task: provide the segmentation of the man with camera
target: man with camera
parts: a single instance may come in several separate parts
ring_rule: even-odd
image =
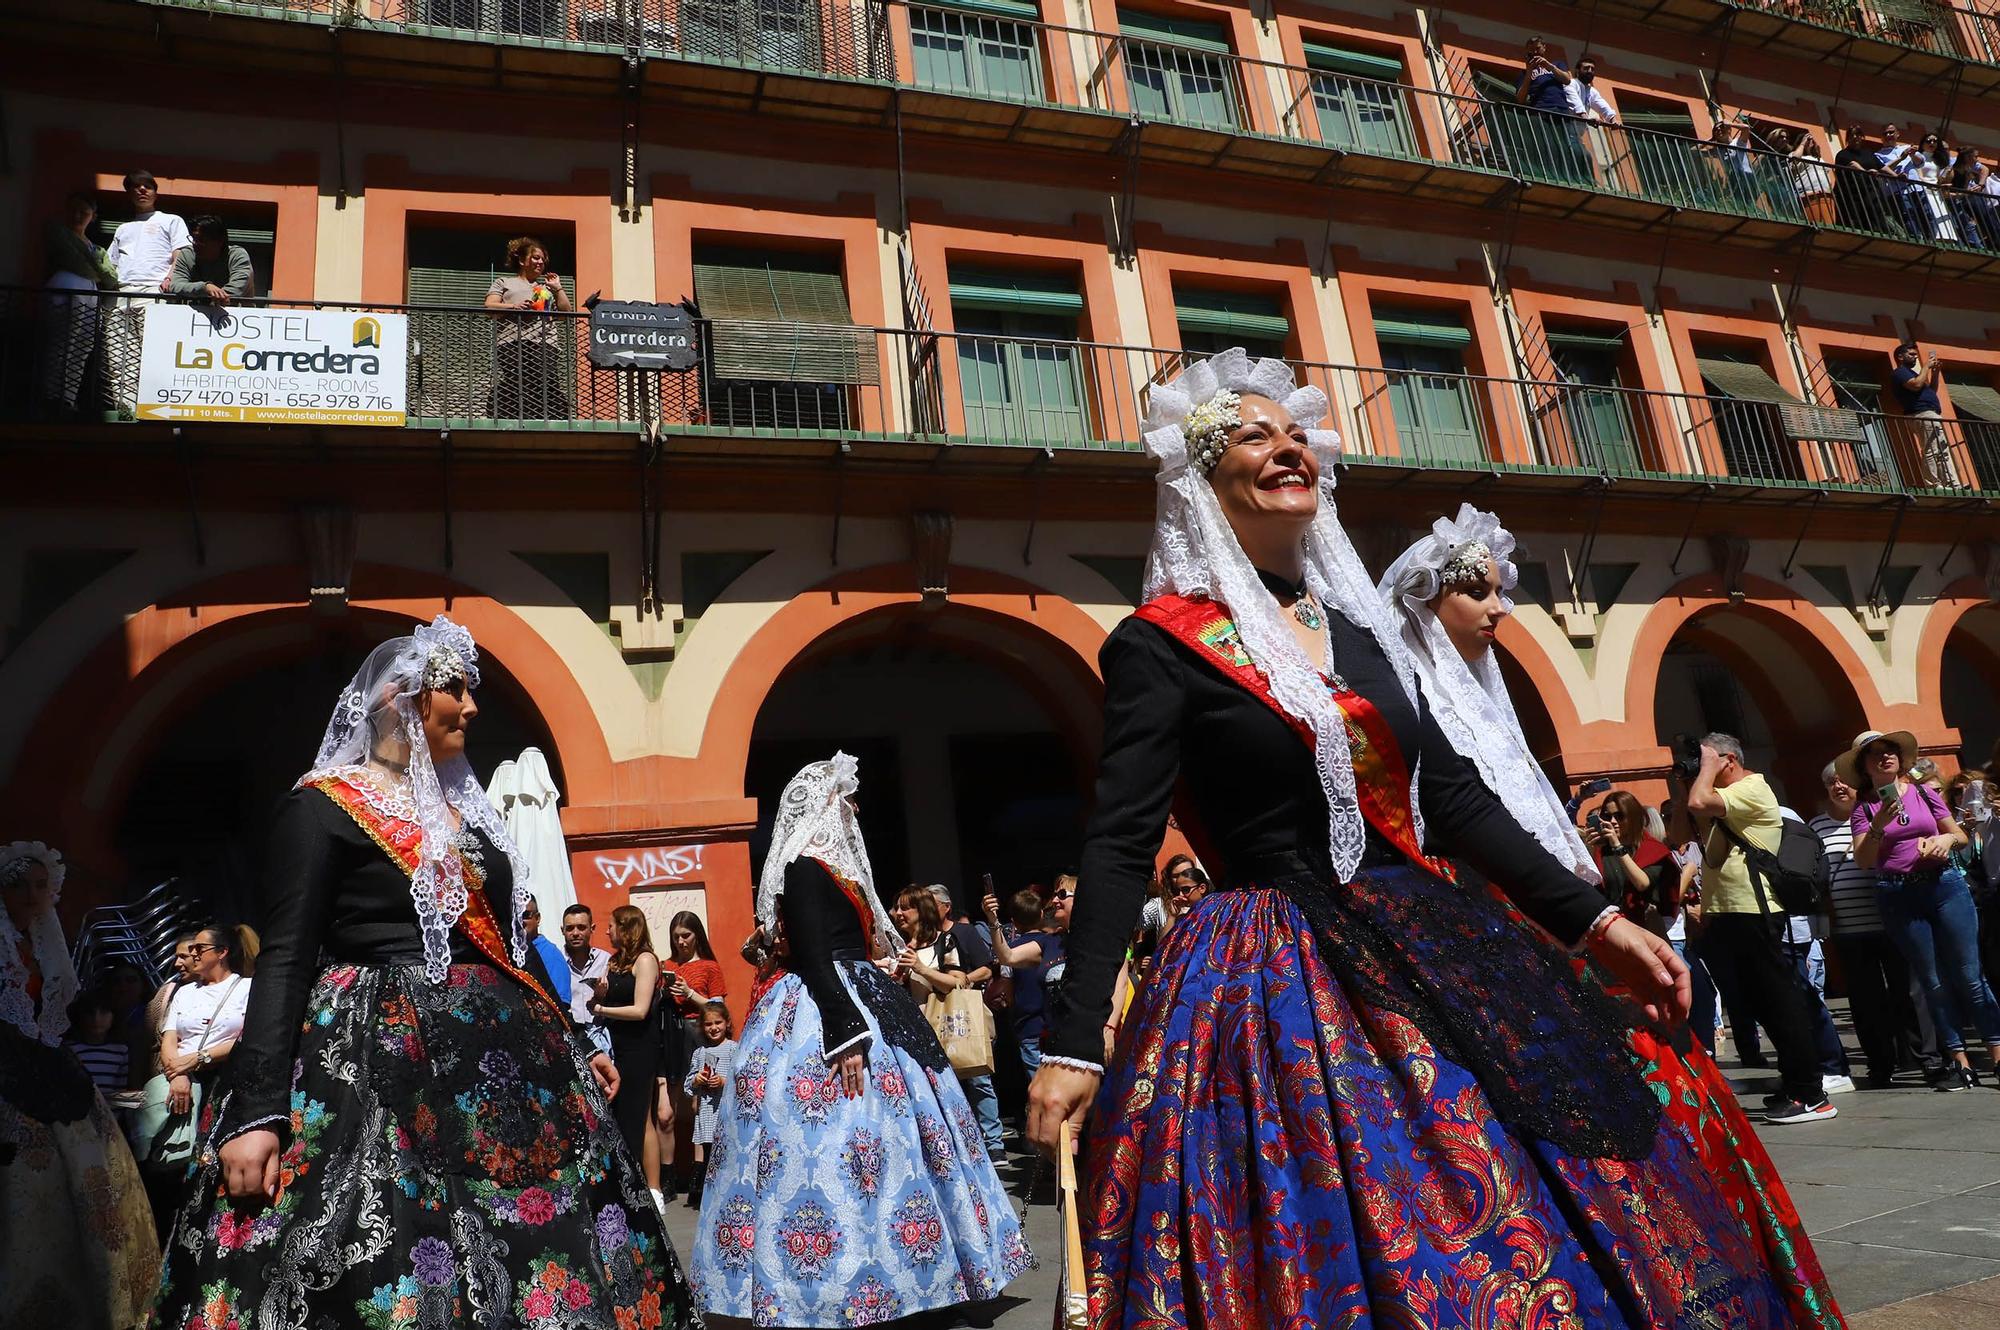
[[[1685,739],[1676,743],[1674,777],[1686,793],[1676,804],[1702,828],[1704,949],[1708,957],[1733,970],[1751,1011],[1775,1045],[1782,1097],[1769,1108],[1765,1122],[1786,1125],[1830,1119],[1838,1114],[1824,1091],[1813,1009],[1815,996],[1784,950],[1788,920],[1785,905],[1777,899],[1776,859],[1784,832],[1778,801],[1763,776],[1746,768],[1741,742],[1728,734],[1708,734],[1697,745]]]

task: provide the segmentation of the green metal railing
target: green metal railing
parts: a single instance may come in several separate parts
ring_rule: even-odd
[[[502,313],[481,307],[320,306],[407,316],[410,347],[404,381],[409,425],[554,434],[642,429],[737,438],[855,439],[1070,452],[1141,452],[1144,399],[1183,360],[1180,352],[1086,341],[796,323],[698,322],[699,360],[688,372],[598,369],[589,363],[579,315]],[[1903,493],[1975,489],[2000,492],[2000,425],[1886,415],[1805,404],[1450,372],[1297,362],[1294,374],[1326,393],[1348,457],[1356,463],[1481,472],[1512,470]],[[140,414],[139,350],[147,322],[187,306],[165,297],[0,289],[0,420],[16,424],[121,422]],[[713,348],[747,339],[779,342],[794,355],[719,361]],[[810,376],[781,366],[814,365]]]

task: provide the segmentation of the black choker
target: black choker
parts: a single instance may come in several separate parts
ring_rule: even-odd
[[[1252,567],[1263,585],[1276,596],[1297,599],[1303,598],[1307,593],[1308,588],[1303,578],[1295,582],[1264,570]]]
[[[407,762],[400,763],[382,756],[376,753],[370,753],[370,759],[375,763],[400,775],[407,775],[409,767]]]

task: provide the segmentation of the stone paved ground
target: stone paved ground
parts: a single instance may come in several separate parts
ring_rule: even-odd
[[[1989,1076],[1981,1088],[1945,1096],[1915,1083],[1884,1091],[1863,1089],[1835,1098],[1841,1114],[1835,1121],[1761,1131],[1767,1147],[1785,1177],[1854,1330],[2000,1330],[2000,1095]],[[1027,1209],[1029,1242],[1044,1258],[1044,1266],[1016,1282],[1010,1298],[983,1311],[968,1323],[1010,1330],[1046,1330],[1052,1318],[1059,1231],[1053,1206],[1039,1203]],[[669,1213],[669,1231],[684,1254],[694,1244],[694,1212],[676,1204]],[[1750,1108],[1775,1083],[1761,1079],[1766,1073],[1733,1069]]]

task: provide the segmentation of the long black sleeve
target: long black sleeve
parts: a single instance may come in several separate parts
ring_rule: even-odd
[[[297,1040],[307,998],[316,975],[329,904],[341,870],[342,848],[325,823],[328,817],[345,817],[316,789],[291,792],[282,807],[273,832],[266,879],[261,950],[248,1004],[244,1032],[230,1059],[232,1091],[223,1128],[225,1138],[255,1127],[268,1127],[284,1135],[289,1129],[292,1074]]]
[[[1602,891],[1572,874],[1514,819],[1502,802],[1486,787],[1473,765],[1456,751],[1436,723],[1425,702],[1420,709],[1421,759],[1418,795],[1433,847],[1463,858],[1501,888],[1528,917],[1565,945],[1576,945],[1608,903]]]
[[[818,1010],[823,1028],[823,1055],[830,1061],[839,1054],[867,1047],[873,1038],[861,1013],[837,971],[833,952],[843,939],[857,939],[865,946],[854,911],[824,868],[815,861],[801,857],[786,866],[786,889],[779,906],[789,953],[788,967],[801,979]]]
[[[1105,691],[1103,740],[1094,809],[1088,824],[1066,949],[1067,973],[1052,999],[1044,1050],[1049,1054],[1094,1063],[1103,1060],[1102,1027],[1109,1018],[1114,986],[1142,906],[1169,815],[1181,761],[1184,683],[1172,640],[1151,625],[1129,619],[1111,633],[1099,655]]]

